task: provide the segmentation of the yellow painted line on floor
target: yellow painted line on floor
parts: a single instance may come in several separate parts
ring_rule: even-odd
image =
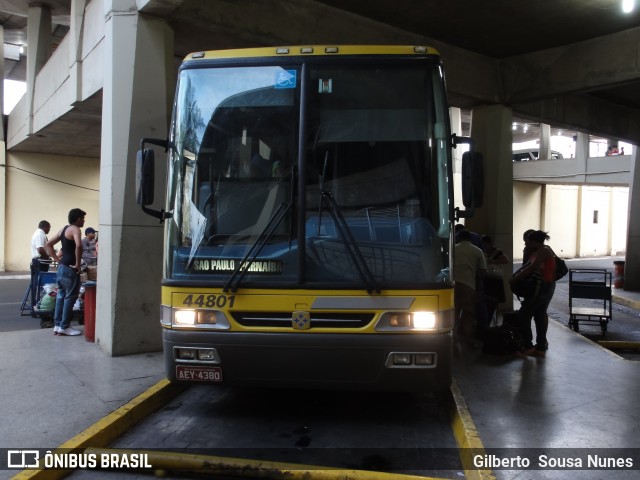
[[[613,294],[612,296],[612,300],[614,303],[622,305],[636,310],[640,310],[640,301],[627,298]]]
[[[615,350],[623,349],[628,350],[640,350],[640,342],[628,341],[615,341],[599,340],[597,343],[601,346],[608,349]]]
[[[433,477],[429,477],[370,471],[288,463],[203,455],[178,453],[169,451],[165,452],[121,449],[110,449],[88,448],[85,453],[94,454],[100,457],[104,455],[123,455],[127,456],[144,454],[155,472],[160,473],[182,471],[197,475],[214,476],[218,475],[227,476],[236,476],[240,474],[242,478],[255,478],[279,480],[283,479],[292,480],[439,480]]]
[[[458,446],[460,450],[460,456],[466,480],[496,480],[495,476],[491,470],[481,470],[475,467],[473,463],[473,455],[484,455],[485,449],[465,400],[454,379],[451,388],[451,393],[450,418],[452,430]]]
[[[180,385],[171,384],[168,380],[164,379],[130,401],[71,439],[65,442],[52,452],[58,451],[66,453],[80,453],[88,447],[103,447],[107,446],[140,421],[166,404],[186,388]],[[57,480],[65,477],[70,474],[72,470],[35,469],[31,470],[24,470],[13,477],[12,480]],[[40,458],[41,466],[44,460]]]

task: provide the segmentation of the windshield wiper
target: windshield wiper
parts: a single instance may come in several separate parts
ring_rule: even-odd
[[[369,294],[375,292],[379,294],[381,290],[369,268],[354,238],[348,225],[331,193],[322,189],[320,192],[321,198],[321,203],[325,203],[330,215],[335,223],[337,230],[346,250],[354,263],[361,279],[366,286]]]
[[[324,160],[322,173],[319,177],[319,185],[320,195],[318,207],[318,217],[317,236],[321,236],[320,235],[322,220],[322,209],[323,199],[324,185],[327,167],[329,153],[330,152],[326,151]]]
[[[252,264],[255,260],[266,243],[273,234],[284,218],[292,206],[292,201],[280,204],[265,226],[251,246],[242,260],[238,264],[225,284],[223,288],[223,292],[236,292],[242,279]]]

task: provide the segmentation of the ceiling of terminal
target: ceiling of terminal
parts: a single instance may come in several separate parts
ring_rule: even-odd
[[[637,34],[640,29],[640,0],[636,0],[636,9],[630,14],[623,14],[620,0],[576,0],[524,2],[497,0],[482,2],[475,0],[396,0],[390,3],[386,0],[283,0],[274,4],[271,0],[254,0],[245,4],[233,4],[222,0],[210,0],[206,3],[193,0],[151,0],[149,4],[170,13],[167,17],[175,33],[175,56],[178,60],[191,51],[207,49],[295,43],[332,43],[325,34],[334,28],[334,43],[349,43],[350,33],[346,27],[336,33],[337,27],[327,20],[326,9],[338,9],[342,17],[352,15],[385,25],[433,41],[438,44],[460,49],[503,63],[527,54],[531,59],[539,52],[602,38],[619,40],[620,35]],[[640,76],[633,78],[626,76],[623,81],[599,81],[576,93],[630,111],[633,116],[640,115]],[[4,28],[5,51],[7,45],[24,45],[26,41],[26,22],[30,0],[0,0],[0,22]],[[254,14],[260,8],[281,12],[283,16],[264,20],[265,25],[260,32],[252,31],[248,22],[243,29],[232,23],[224,24],[235,16],[221,14],[214,16],[211,12],[244,7]],[[53,48],[57,45],[68,31],[71,0],[38,0],[51,6],[53,26]],[[291,20],[285,15],[313,15],[322,8],[325,16],[318,16],[316,30],[292,33]],[[26,63],[23,55],[18,61],[5,59],[5,78],[24,80]],[[46,139],[54,130],[39,137],[33,136],[23,148],[30,151],[55,151]],[[59,128],[59,135],[71,130],[75,119],[67,117],[65,128]],[[630,69],[637,71],[640,55],[628,59]],[[516,112],[519,121],[535,124],[538,118],[523,116]],[[93,96],[89,110],[93,112],[100,97]],[[86,114],[79,121],[86,129]],[[99,144],[94,153],[99,156]],[[291,32],[283,34],[285,27]]]

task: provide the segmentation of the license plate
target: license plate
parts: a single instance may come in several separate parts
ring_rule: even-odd
[[[176,379],[181,381],[204,382],[222,382],[222,371],[221,367],[204,367],[196,366],[176,365]]]

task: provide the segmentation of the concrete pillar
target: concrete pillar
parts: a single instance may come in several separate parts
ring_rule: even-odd
[[[462,202],[461,185],[461,166],[462,150],[463,146],[459,146],[458,148],[452,150],[453,174],[454,200],[455,198],[454,207],[458,207],[464,210],[464,207]],[[450,113],[451,133],[460,136],[463,136],[462,129],[462,117],[460,108],[450,107],[449,111]]]
[[[627,242],[625,262],[625,290],[640,291],[640,166],[638,163],[640,156],[637,145],[632,148],[629,192],[628,225]]]
[[[170,96],[174,91],[173,33],[164,20],[139,14],[135,0],[105,0],[104,72],[100,180],[99,264],[97,294],[96,339],[102,349],[114,356],[161,350],[161,331],[159,323],[160,283],[162,272],[163,229],[157,220],[142,213],[135,200],[135,157],[142,137],[166,138],[171,104]],[[160,157],[156,163],[156,180],[161,184],[166,177],[165,162]]]
[[[451,132],[458,136],[462,136],[462,120],[461,109],[456,107],[451,107],[449,110],[450,114]],[[460,147],[456,149],[453,149],[454,173],[460,173],[460,167],[462,155]]]
[[[0,242],[0,271],[6,271],[5,262],[6,228],[6,198],[7,182],[6,169],[7,171],[6,162],[6,143],[3,139],[0,143],[0,164],[3,165],[0,169],[0,239],[3,239]]]
[[[471,130],[471,136],[475,141],[475,149],[484,155],[484,175],[485,181],[483,206],[477,209],[474,216],[465,221],[467,228],[480,234],[487,234],[491,236],[495,245],[503,251],[513,261],[513,192],[512,147],[512,109],[499,105],[493,105],[474,108],[472,113]],[[503,308],[509,309],[513,308],[513,298],[509,294]],[[506,279],[510,269],[506,265],[504,269]]]
[[[584,193],[584,189],[585,185],[579,185],[578,190],[576,218],[576,256],[581,257],[582,247],[583,218],[583,211],[584,203],[583,199]]]
[[[576,138],[576,172],[581,173],[581,182],[586,184],[587,159],[589,156],[589,135],[578,131]],[[576,224],[576,236],[575,253],[579,256],[581,251],[582,225],[583,189],[583,185],[578,185],[578,206]]]
[[[467,219],[465,223],[469,229],[478,233],[492,235],[495,245],[499,248],[509,257],[513,259],[513,181],[512,158],[512,112],[510,108],[498,105],[473,108],[471,136],[475,141],[476,150],[484,155],[484,174],[485,182],[483,207],[477,209],[474,217]]]
[[[582,183],[586,182],[587,160],[589,156],[589,135],[585,133],[578,132],[576,138],[576,172],[584,174],[582,178]]]
[[[538,159],[541,160],[546,160],[551,159],[550,130],[550,124],[540,124],[539,146]]]
[[[0,79],[4,80],[0,81],[0,109],[3,116],[4,114],[4,81],[5,76],[4,63],[4,42],[0,42]],[[0,141],[4,142],[5,140],[4,128],[0,128]],[[2,25],[0,25],[0,39],[4,39],[4,29]]]
[[[0,239],[6,239],[5,232],[6,214],[5,216],[6,208],[6,141],[4,131],[4,123],[3,121],[0,130],[0,166],[0,194]],[[0,67],[1,79],[4,80],[4,42],[0,43]],[[0,271],[5,271],[5,242],[2,240],[0,251]],[[0,107],[2,110],[2,119],[4,119],[4,82],[0,81]],[[4,28],[0,24],[0,39],[4,39]]]
[[[71,4],[70,19],[70,29],[67,37],[71,43],[69,50],[69,75],[70,89],[72,93],[74,102],[82,101],[82,45],[84,29],[84,17],[87,0],[72,0]]]
[[[51,55],[52,47],[51,34],[52,30],[51,11],[49,6],[45,4],[34,4],[28,6],[27,31],[27,43],[28,47],[27,56],[26,77],[27,89],[26,94],[28,109],[28,134],[33,134],[34,103],[35,81],[37,75]]]
[[[0,128],[0,216],[0,239],[5,239],[6,208],[6,141],[4,133],[4,122],[2,122],[2,128]],[[5,242],[2,240],[0,251],[0,271],[5,271]],[[1,79],[4,79],[4,41],[0,45],[0,67]],[[0,81],[0,108],[4,109],[4,82]],[[0,38],[4,39],[4,28],[0,24]],[[2,116],[0,118],[4,119],[4,110],[2,110]]]

